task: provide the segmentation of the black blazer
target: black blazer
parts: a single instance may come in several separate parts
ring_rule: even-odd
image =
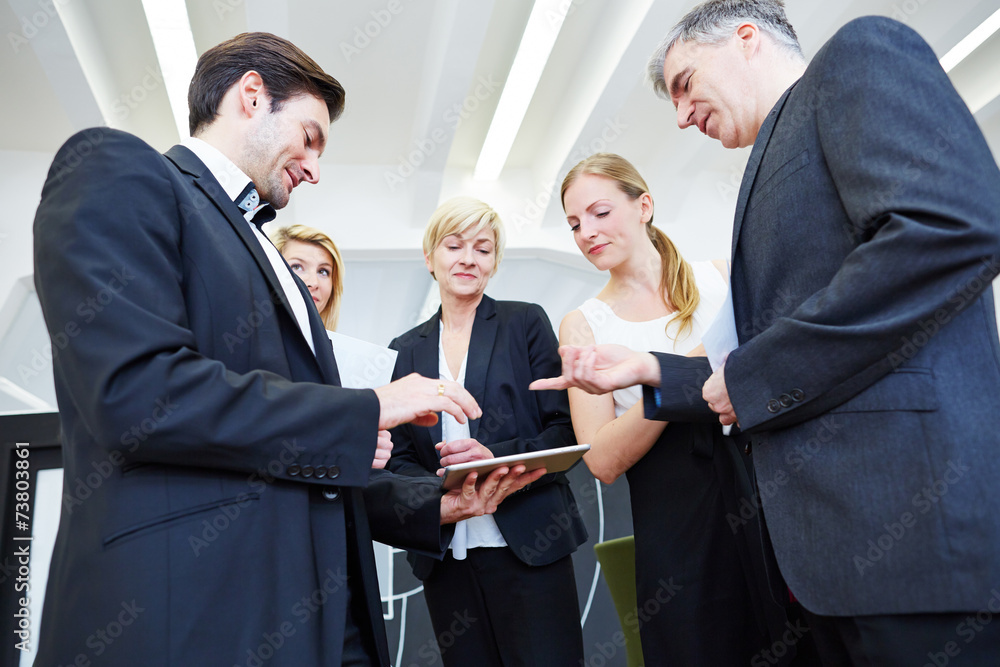
[[[389,664],[371,544],[372,538],[441,554],[438,493],[431,483],[423,493],[407,494],[416,481],[371,471],[380,405],[373,391],[341,389],[334,357],[315,307],[309,309],[315,356],[298,327],[268,259],[241,214],[206,167],[187,148],[174,147],[165,157],[132,135],[100,127],[77,134],[59,150],[45,185],[34,225],[35,282],[50,336],[66,338],[53,364],[63,434],[65,493],[40,630],[38,666],[74,663],[80,654],[106,665],[242,664],[270,638],[281,645],[268,665],[340,665],[348,586],[359,605],[359,622],[375,636],[379,664]],[[110,642],[93,633],[115,621],[124,630]],[[364,496],[374,500],[370,524]],[[397,519],[399,504],[413,511]]]
[[[497,456],[575,445],[566,391],[531,392],[527,386],[535,379],[559,376],[561,366],[557,341],[544,310],[538,305],[512,301],[498,302],[484,295],[477,309],[469,346],[465,386],[483,409],[483,417],[470,422],[470,436],[489,448]],[[504,501],[493,516],[508,545],[519,559],[529,565],[547,565],[575,551],[587,538],[587,531],[564,473],[548,475]],[[393,452],[388,468],[396,472],[421,477],[434,476],[440,464],[434,445],[442,440],[441,422],[430,428],[404,425],[392,430]],[[399,351],[394,372],[394,379],[416,372],[427,377],[439,378],[440,309],[432,318],[392,341],[389,347]],[[411,552],[410,559],[416,577],[424,579],[430,574],[435,560]]]

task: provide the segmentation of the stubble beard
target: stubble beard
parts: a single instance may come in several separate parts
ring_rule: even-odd
[[[274,153],[276,146],[280,146],[279,138],[274,126],[273,112],[268,114],[265,122],[248,136],[243,159],[245,170],[256,188],[262,202],[266,202],[276,209],[282,209],[287,205],[290,197],[283,180],[284,170],[277,165]]]

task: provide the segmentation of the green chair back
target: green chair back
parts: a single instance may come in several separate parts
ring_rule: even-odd
[[[638,631],[637,599],[635,581],[635,548],[634,535],[595,544],[594,549],[612,598],[625,638],[628,667],[644,667],[640,638]]]

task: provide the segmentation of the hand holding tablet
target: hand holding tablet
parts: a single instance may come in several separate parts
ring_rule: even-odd
[[[450,490],[460,487],[469,472],[476,471],[481,479],[497,468],[504,466],[509,467],[522,463],[528,471],[545,468],[548,473],[562,472],[570,468],[590,449],[590,445],[584,444],[499,457],[465,462],[445,467],[443,475],[444,479],[443,488]]]

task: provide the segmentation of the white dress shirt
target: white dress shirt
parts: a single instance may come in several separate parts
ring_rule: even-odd
[[[251,220],[256,210],[244,213],[244,218],[260,244],[269,260],[290,305],[296,320],[311,350],[315,354],[315,345],[311,331],[306,303],[285,261],[275,247]],[[220,151],[201,139],[190,137],[183,140],[182,144],[193,152],[207,167],[223,188],[227,195],[234,203],[251,179]],[[261,201],[258,209],[268,202]]]

